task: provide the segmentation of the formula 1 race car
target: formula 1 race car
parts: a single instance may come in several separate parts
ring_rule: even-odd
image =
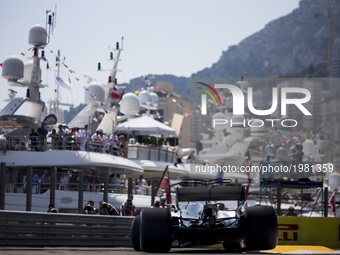
[[[179,246],[198,245],[210,245],[218,243],[223,243],[223,247],[229,251],[245,249],[250,250],[266,250],[276,248],[278,232],[277,216],[273,207],[269,206],[256,206],[248,207],[244,200],[245,190],[243,186],[233,186],[230,184],[231,180],[224,180],[219,182],[218,186],[213,184],[213,182],[198,180],[185,180],[180,183],[181,188],[177,188],[176,201],[175,209],[163,208],[151,208],[143,209],[140,214],[134,218],[131,229],[132,245],[135,251],[156,252],[166,252],[170,251],[173,241],[177,240]],[[228,203],[228,207],[234,205],[233,209],[225,208],[224,203]]]

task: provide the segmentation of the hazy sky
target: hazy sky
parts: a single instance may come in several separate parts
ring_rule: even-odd
[[[25,63],[31,54],[29,51],[28,36],[29,29],[36,24],[46,25],[46,10],[54,10],[57,4],[56,16],[57,18],[56,27],[50,41],[45,50],[50,67],[50,71],[46,71],[46,63],[42,63],[42,79],[44,84],[49,84],[48,88],[42,89],[43,100],[47,101],[54,97],[55,61],[54,55],[50,51],[56,52],[60,48],[62,57],[66,57],[65,64],[76,74],[70,74],[67,68],[63,68],[62,78],[66,80],[70,77],[73,88],[72,94],[65,90],[61,91],[63,101],[79,104],[84,100],[83,88],[86,84],[86,80],[83,76],[88,75],[106,84],[109,73],[97,72],[97,63],[101,62],[102,69],[110,69],[113,63],[108,61],[109,57],[109,46],[114,47],[116,42],[124,38],[124,48],[118,68],[122,70],[117,76],[119,84],[147,74],[170,74],[189,77],[191,74],[210,66],[220,58],[222,51],[227,50],[229,46],[238,44],[242,40],[261,29],[268,23],[273,20],[286,15],[299,6],[299,0],[188,0],[159,1],[154,0],[118,1],[112,0],[94,1],[84,0],[80,1],[70,0],[55,1],[43,0],[2,0],[0,7],[0,64],[10,55],[18,55],[22,52],[26,53],[25,57],[20,56]],[[0,107],[4,107],[9,87],[6,80],[0,77]],[[26,89],[15,87],[10,87],[18,92],[17,97],[24,97]],[[77,82],[74,76],[81,79]],[[145,83],[141,79],[141,86]]]

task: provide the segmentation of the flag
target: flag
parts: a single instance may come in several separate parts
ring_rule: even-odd
[[[23,52],[21,53],[19,54],[23,56],[27,55]]]
[[[80,79],[76,77],[75,78],[78,82]]]
[[[105,105],[101,102],[96,100],[96,101],[98,105],[99,106],[103,106]]]
[[[165,190],[166,194],[166,202],[167,204],[171,204],[172,202],[171,195],[171,191],[169,175],[169,170],[167,169],[165,173],[164,177],[161,184],[161,188]]]
[[[335,191],[333,191],[333,193],[330,199],[328,200],[330,201],[328,201],[332,208],[332,212],[334,216],[336,216],[336,212],[335,201]]]
[[[66,88],[71,91],[72,89],[71,85],[65,82],[58,76],[56,76],[56,84],[62,87]]]
[[[65,63],[61,63],[66,67],[64,68],[68,68],[68,67]]]
[[[49,63],[47,61],[46,69],[49,69]]]
[[[111,97],[117,99],[121,98],[120,97],[120,92],[116,86],[113,86],[112,92],[111,93]]]

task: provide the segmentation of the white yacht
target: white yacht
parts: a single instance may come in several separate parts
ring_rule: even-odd
[[[25,210],[25,201],[26,194],[22,193],[25,183],[24,175],[30,167],[35,171],[40,173],[45,170],[57,169],[58,171],[79,172],[91,173],[96,172],[103,178],[108,177],[113,174],[143,174],[143,168],[136,163],[123,157],[91,151],[54,150],[47,147],[45,139],[38,137],[34,143],[30,136],[33,128],[34,132],[43,122],[47,125],[52,125],[57,122],[56,117],[52,115],[47,116],[46,105],[40,97],[40,91],[44,86],[41,82],[41,76],[40,61],[45,60],[44,49],[47,44],[48,36],[45,27],[36,24],[29,32],[29,42],[33,47],[32,61],[25,64],[18,57],[12,56],[3,61],[2,77],[8,80],[9,84],[15,86],[27,87],[26,98],[14,98],[0,111],[0,128],[3,132],[0,136],[1,146],[0,162],[4,163],[7,168],[6,175],[7,181],[6,186],[5,209],[14,210]],[[78,206],[78,191],[55,190],[55,207],[61,209],[76,210]],[[38,189],[34,189],[31,210],[38,211],[45,211],[48,206],[49,190],[43,193]],[[108,201],[117,206],[126,200],[127,195],[109,194]],[[84,191],[84,201],[92,199],[98,202],[103,199],[103,194]],[[39,179],[34,185],[41,187]]]

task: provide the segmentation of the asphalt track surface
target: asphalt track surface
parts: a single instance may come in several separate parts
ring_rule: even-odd
[[[88,255],[92,254],[99,255],[105,254],[116,255],[129,255],[148,254],[143,252],[135,252],[132,248],[118,247],[112,248],[88,247],[90,248],[82,247],[41,247],[0,247],[0,254],[23,255],[35,255],[56,254],[79,255]],[[236,255],[245,254],[243,255],[252,254],[256,255],[281,254],[332,254],[336,255],[340,254],[340,251],[338,250],[332,252],[307,250],[296,251],[292,253],[280,252],[256,251],[244,251],[237,253],[226,253],[224,249],[214,248],[173,248],[168,254],[221,254]],[[151,253],[155,255],[159,253]]]

